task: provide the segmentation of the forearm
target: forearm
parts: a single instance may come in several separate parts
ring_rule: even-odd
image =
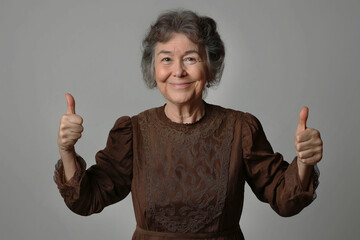
[[[308,189],[311,178],[311,177],[313,170],[313,166],[311,165],[307,165],[298,160],[297,159],[298,171],[299,177],[301,184],[301,185],[304,191],[305,191]]]
[[[65,180],[66,182],[70,180],[74,175],[76,171],[76,155],[75,150],[70,151],[60,150],[59,148],[59,152],[63,163],[64,169]]]

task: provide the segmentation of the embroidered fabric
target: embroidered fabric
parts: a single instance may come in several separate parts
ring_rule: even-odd
[[[153,219],[160,224],[166,231],[182,233],[191,232],[197,232],[212,221],[222,213],[225,201],[229,169],[230,152],[234,129],[235,113],[231,117],[213,118],[214,114],[207,113],[202,120],[192,125],[179,125],[173,124],[173,128],[166,127],[164,121],[152,121],[157,117],[157,111],[148,111],[139,115],[139,124],[143,137],[146,160],[147,184],[146,188],[147,196],[147,208]]]

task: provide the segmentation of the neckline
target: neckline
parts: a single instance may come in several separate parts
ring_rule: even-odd
[[[211,112],[212,110],[211,105],[207,104],[204,100],[205,114],[200,119],[192,123],[178,123],[174,122],[167,117],[164,110],[165,110],[165,104],[157,109],[157,115],[160,121],[169,126],[176,129],[191,129],[196,128],[202,126],[211,120]]]

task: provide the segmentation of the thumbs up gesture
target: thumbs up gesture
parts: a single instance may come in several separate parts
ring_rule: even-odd
[[[306,123],[308,117],[309,111],[308,107],[303,107],[300,112],[299,117],[299,121],[295,135],[295,140],[294,142],[297,153],[297,156],[299,164],[308,165],[314,165],[321,160],[322,156],[322,140],[319,131],[311,128],[307,128]]]
[[[81,138],[81,134],[83,130],[83,125],[82,127],[83,120],[80,116],[75,114],[75,100],[71,94],[67,94],[65,95],[67,102],[67,112],[61,118],[59,131],[58,136],[58,146],[60,152],[70,152],[75,153],[74,146],[78,139]]]

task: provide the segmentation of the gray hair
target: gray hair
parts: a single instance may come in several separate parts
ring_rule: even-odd
[[[207,87],[219,85],[224,67],[224,62],[225,52],[224,45],[217,31],[216,23],[212,18],[204,16],[200,16],[191,11],[185,10],[168,11],[160,15],[154,25],[152,25],[143,41],[143,54],[141,64],[143,76],[145,82],[149,88],[153,88],[157,86],[155,79],[154,62],[154,53],[157,42],[165,42],[169,40],[172,33],[180,33],[185,35],[193,42],[199,45],[200,48],[206,52],[207,70]]]

